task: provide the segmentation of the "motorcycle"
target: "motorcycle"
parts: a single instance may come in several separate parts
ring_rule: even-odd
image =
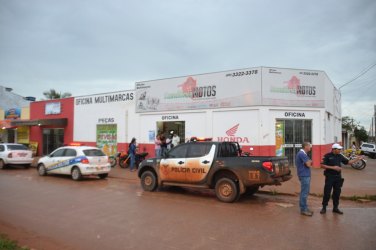
[[[352,164],[351,163],[351,167],[357,170],[361,170],[365,168],[366,166],[366,160],[362,159],[358,161]],[[357,157],[355,153],[353,152],[348,156],[349,160],[352,160],[356,158]]]
[[[119,156],[119,164],[121,168],[128,168],[130,164],[130,158],[128,154],[124,153],[120,153]],[[146,157],[148,154],[147,152],[143,152],[141,153],[136,153],[135,158],[135,167],[138,168],[138,166],[142,161],[146,159]]]
[[[112,155],[107,158],[109,158],[109,162],[112,169],[113,168],[116,166],[117,162],[117,157],[119,156],[115,155]]]

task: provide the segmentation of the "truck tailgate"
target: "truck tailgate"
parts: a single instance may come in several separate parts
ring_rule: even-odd
[[[280,176],[289,175],[290,173],[289,165],[287,156],[283,158],[279,157],[277,158],[273,158],[272,161],[274,168],[275,175],[273,176]]]

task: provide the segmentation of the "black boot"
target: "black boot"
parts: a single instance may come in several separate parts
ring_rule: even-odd
[[[338,207],[334,207],[336,208],[333,208],[333,213],[341,214],[342,216],[343,212],[344,211],[339,210]]]
[[[326,212],[326,206],[323,206],[320,212],[320,214],[325,214]]]

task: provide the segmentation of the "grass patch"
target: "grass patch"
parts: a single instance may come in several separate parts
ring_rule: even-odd
[[[0,235],[0,249],[3,250],[29,250],[29,249],[24,247],[20,247],[18,246],[16,241],[13,241],[9,239],[5,235],[1,234]]]

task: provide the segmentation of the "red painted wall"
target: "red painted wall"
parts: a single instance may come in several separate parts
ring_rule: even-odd
[[[258,156],[275,156],[275,145],[270,145],[272,146],[244,146],[242,148],[243,152],[250,152],[252,156],[253,155]],[[313,162],[313,166],[316,167],[320,167],[320,164],[322,159],[325,154],[330,152],[332,144],[329,144],[325,145],[313,145],[312,150]],[[155,155],[155,151],[154,144],[139,144],[139,151],[142,152],[148,152],[149,154],[147,158],[154,157]],[[127,152],[128,146],[129,145],[124,145],[124,152]],[[253,149],[251,152],[250,148],[252,147]]]
[[[73,140],[73,135],[74,113],[74,99],[73,97],[67,98],[55,100],[50,100],[34,102],[30,104],[30,120],[41,119],[52,119],[67,118],[68,122],[66,127],[58,126],[31,126],[30,131],[30,141],[38,141],[38,151],[37,155],[42,155],[43,149],[43,128],[64,128],[64,144],[70,144]],[[45,115],[45,107],[46,103],[50,103],[51,102],[61,102],[61,113],[52,115]]]

